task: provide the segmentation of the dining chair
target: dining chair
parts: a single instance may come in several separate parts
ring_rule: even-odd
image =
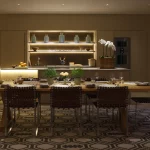
[[[54,125],[55,117],[55,108],[61,109],[59,108],[66,109],[74,109],[75,113],[75,117],[78,124],[78,126],[81,132],[81,125],[82,109],[82,88],[78,86],[79,87],[51,87],[50,92],[50,102],[51,118],[51,123],[50,125],[52,133],[53,134]],[[80,114],[77,113],[80,112]]]
[[[150,97],[131,97],[131,101],[132,100],[136,103],[135,106],[135,127],[137,127],[137,110],[138,104],[145,103],[150,103]]]
[[[124,108],[126,112],[126,117],[128,117],[128,106],[127,108],[128,104],[128,93],[129,95],[128,87],[124,86],[125,87],[103,87],[99,86],[101,87],[97,87],[97,101],[96,101],[92,103],[96,106],[97,110],[97,134],[99,134],[99,116],[100,118],[99,112],[100,108],[113,108],[111,109],[120,108],[118,109]],[[126,121],[127,129],[128,127],[128,118],[126,118],[127,123]],[[128,135],[128,128],[126,131],[126,135]]]
[[[4,100],[5,118],[5,135],[6,137],[11,130],[16,121],[16,109],[18,109],[23,108],[21,109],[28,108],[34,108],[34,120],[35,134],[36,136],[38,132],[39,114],[39,103],[37,97],[36,88],[34,86],[28,87],[9,87],[9,86],[5,88],[4,93]],[[13,123],[12,127],[9,128],[9,131],[8,128],[9,127],[11,122],[7,119],[9,110],[11,107],[14,111],[13,112]]]

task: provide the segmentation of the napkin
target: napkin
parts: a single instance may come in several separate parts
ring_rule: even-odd
[[[47,83],[40,83],[40,87],[43,88],[48,88],[49,86],[49,84]]]
[[[95,84],[91,83],[85,84],[86,86],[86,88],[95,88]]]
[[[141,86],[146,86],[150,85],[149,82],[136,82],[135,81],[136,85]]]
[[[101,87],[116,87],[116,85],[110,84],[101,84],[97,86]]]
[[[47,82],[47,79],[40,79],[40,82]]]

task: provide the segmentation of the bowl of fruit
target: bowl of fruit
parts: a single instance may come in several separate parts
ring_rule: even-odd
[[[15,68],[27,68],[27,64],[24,62],[20,62],[20,64]]]

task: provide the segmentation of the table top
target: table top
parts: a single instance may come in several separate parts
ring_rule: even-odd
[[[128,86],[129,91],[132,92],[145,92],[150,91],[150,85],[146,86],[138,86],[132,82],[125,82],[122,84],[117,85],[120,86]],[[101,82],[94,82],[96,83],[89,82],[85,82],[80,85],[81,87],[82,85],[82,91],[85,92],[94,92],[96,91],[96,87],[94,88],[88,88],[87,89],[86,84],[92,84],[90,83],[98,85],[105,84],[109,85],[108,83],[104,82],[105,83]],[[29,82],[24,82],[24,84],[27,84],[36,86],[36,90],[40,92],[49,92],[51,87],[50,85],[48,88],[40,88],[39,83],[38,81],[31,81]],[[3,92],[4,90],[4,88],[0,88],[0,92]],[[8,82],[7,84],[13,85],[14,87],[13,83]],[[62,83],[56,83],[59,84],[64,84]],[[68,83],[69,85],[72,83]]]

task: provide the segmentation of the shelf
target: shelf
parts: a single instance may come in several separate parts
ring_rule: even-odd
[[[59,57],[66,57],[68,62],[71,61],[75,62],[78,64],[83,64],[88,65],[88,59],[91,58],[97,59],[97,32],[94,30],[30,30],[28,31],[27,40],[27,54],[28,64],[30,65],[34,64],[33,65],[37,64],[37,60],[39,56],[40,58],[40,63],[44,66],[49,64],[50,65],[54,65],[59,63]],[[65,42],[63,43],[59,43],[59,38],[61,34],[59,33],[63,33],[65,37]],[[45,43],[44,40],[45,35],[48,35],[50,40],[48,43]],[[80,42],[75,44],[74,40],[76,35],[78,35],[80,40],[79,39]],[[86,38],[88,34],[91,38],[90,43],[86,43]],[[35,35],[36,39],[36,43],[32,43],[32,36]],[[34,47],[38,47],[36,51],[33,51]]]
[[[36,50],[38,51],[29,50],[28,52],[32,53],[30,54],[34,54],[38,53],[39,55],[39,53],[43,54],[41,53],[46,54],[44,53],[57,54],[63,53],[72,54],[78,54],[76,53],[81,54],[93,54],[94,51],[88,51],[82,50],[84,51],[76,50],[61,50],[57,51],[53,50]]]
[[[50,42],[46,43],[42,42],[38,42],[34,43],[27,43],[31,46],[92,46],[96,43],[88,43],[82,42],[78,43],[70,42],[61,43],[57,42]]]

